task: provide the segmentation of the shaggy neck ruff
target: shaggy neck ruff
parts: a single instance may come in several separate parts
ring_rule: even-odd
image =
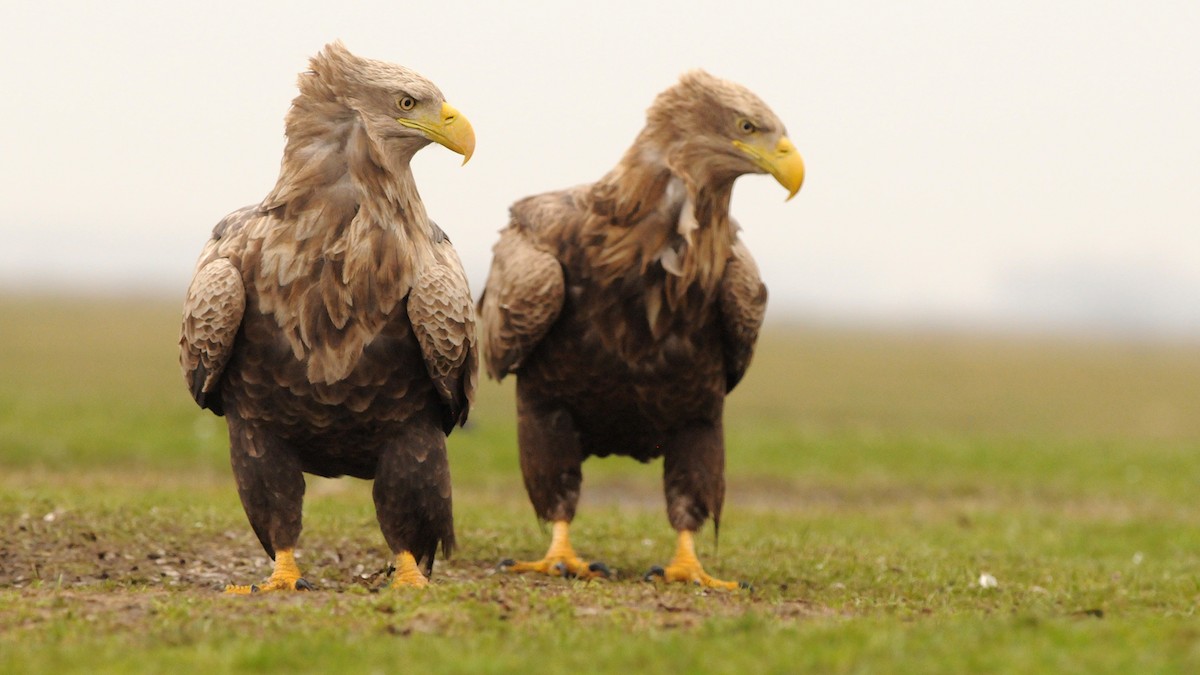
[[[655,267],[662,267],[662,281],[646,288],[650,325],[657,326],[662,309],[675,313],[690,292],[698,291],[704,302],[714,297],[737,235],[728,217],[733,181],[704,176],[702,159],[686,163],[686,152],[664,153],[656,149],[647,129],[638,139],[614,169],[595,185],[590,194],[592,215],[587,226],[604,236],[604,244],[592,262],[602,283],[621,283],[631,271],[643,278],[657,278]]]
[[[301,91],[287,117],[287,142],[277,185],[260,206],[267,214],[257,288],[263,311],[275,316],[297,359],[305,361],[311,382],[333,383],[347,376],[362,353],[411,289],[420,261],[432,259],[435,236],[416,189],[408,160],[426,143],[419,139],[392,138],[382,141],[372,137],[359,115],[326,91],[319,82],[302,76]]]

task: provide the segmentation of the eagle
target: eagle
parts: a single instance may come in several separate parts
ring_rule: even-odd
[[[275,565],[265,584],[226,587],[228,593],[311,590],[295,560],[306,474],[372,479],[377,520],[396,561],[392,587],[427,586],[437,548],[449,556],[455,543],[445,436],[466,421],[478,377],[473,301],[462,266],[447,235],[429,218],[417,191],[409,161],[416,152],[433,141],[469,159],[476,145],[473,128],[433,83],[406,67],[356,56],[336,41],[311,58],[285,120],[286,142],[277,184],[261,203],[234,211],[218,223],[200,255],[183,307],[179,362],[195,403],[227,420],[232,468],[241,502],[255,534]]]
[[[519,460],[525,488],[539,520],[552,523],[552,539],[546,555],[536,562],[501,561],[501,570],[583,578],[609,577],[607,566],[582,560],[570,544],[569,531],[580,494],[583,461],[590,456],[624,455],[645,462],[662,457],[667,514],[678,543],[668,566],[652,568],[646,577],[732,590],[740,585],[706,574],[695,553],[694,534],[710,516],[717,530],[724,498],[723,400],[747,371],[764,315],[768,292],[729,212],[734,181],[746,173],[770,173],[794,197],[804,179],[804,164],[779,118],[761,99],[745,87],[698,70],[686,73],[652,102],[642,131],[615,167],[595,183],[524,198],[511,206],[509,223],[500,233],[484,292],[477,306],[485,365],[492,379],[516,375]]]

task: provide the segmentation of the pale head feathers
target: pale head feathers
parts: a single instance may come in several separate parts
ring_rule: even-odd
[[[734,82],[718,78],[699,68],[683,74],[678,83],[660,93],[647,112],[647,126],[663,134],[698,134],[732,136],[739,131],[739,122],[747,120],[763,133],[786,133],[783,123],[761,99],[747,88]]]
[[[698,68],[683,74],[679,82],[660,93],[647,111],[647,124],[638,140],[639,145],[652,147],[663,156],[665,163],[677,173],[696,182],[729,181],[745,173],[761,173],[761,169],[755,167],[732,143],[745,136],[745,124],[751,124],[755,133],[776,138],[787,135],[784,124],[765,102],[747,88],[737,83],[716,77]]]
[[[349,116],[355,113],[375,143],[381,144],[393,139],[403,139],[413,152],[429,143],[429,139],[418,132],[396,123],[397,118],[411,115],[416,109],[439,110],[445,99],[438,87],[412,69],[388,62],[361,57],[351,53],[340,41],[335,41],[309,59],[310,70],[301,74],[298,79],[300,94],[293,102],[294,107],[319,110],[327,119]],[[401,101],[409,96],[416,106],[413,111],[401,109]],[[341,110],[325,108],[320,104],[336,104]]]
[[[298,80],[299,95],[293,100],[285,121],[287,141],[277,186],[262,204],[268,210],[291,203],[290,216],[315,201],[325,210],[332,206],[342,220],[360,207],[368,208],[377,219],[385,220],[395,211],[407,208],[406,202],[420,202],[407,167],[414,153],[431,142],[425,134],[397,122],[398,118],[440,110],[445,98],[435,85],[407,67],[354,55],[339,42],[333,42],[310,59],[310,70],[301,74]],[[412,109],[401,109],[407,98]]]

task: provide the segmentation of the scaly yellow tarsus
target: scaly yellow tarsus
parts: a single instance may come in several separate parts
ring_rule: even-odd
[[[678,533],[677,548],[673,558],[665,569],[655,568],[647,578],[654,576],[660,576],[667,582],[680,582],[697,584],[704,587],[731,590],[746,586],[737,582],[725,581],[710,576],[703,569],[695,553],[693,531],[683,530]]]
[[[273,572],[265,584],[243,585],[227,585],[223,592],[230,594],[245,594],[280,591],[287,591],[310,590],[312,586],[302,579],[300,570],[295,560],[293,549],[282,549],[276,552]]]
[[[574,577],[587,580],[610,577],[609,569],[602,563],[590,564],[577,556],[569,540],[569,523],[563,520],[553,522],[551,544],[544,558],[534,562],[517,562],[509,560],[504,561],[499,565],[502,571],[518,573],[532,572],[553,576],[561,576]]]
[[[413,555],[407,551],[403,551],[396,556],[394,577],[391,584],[391,588],[424,588],[429,585],[429,581],[419,568]]]

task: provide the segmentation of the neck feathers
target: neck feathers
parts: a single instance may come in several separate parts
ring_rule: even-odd
[[[730,222],[729,207],[732,185],[701,184],[673,169],[665,159],[639,138],[618,165],[592,188],[588,196],[590,216],[585,226],[585,241],[597,241],[590,263],[599,283],[610,285],[625,284],[635,278],[644,285],[648,321],[655,334],[666,329],[674,315],[686,306],[706,307],[715,295],[736,238],[736,227]]]
[[[380,150],[367,133],[358,114],[341,103],[324,82],[312,74],[301,75],[301,95],[295,99],[286,121],[288,139],[277,184],[260,206],[267,224],[262,244],[260,275],[256,284],[263,312],[273,314],[288,339],[296,358],[306,362],[310,382],[334,383],[348,376],[368,343],[376,336],[410,289],[419,261],[432,258],[432,228],[416,190],[407,157],[394,157]]]
[[[273,212],[285,222],[294,223],[304,238],[318,234],[339,235],[351,221],[363,217],[377,227],[409,229],[413,235],[428,229],[428,220],[416,189],[409,164],[412,155],[382,151],[368,133],[359,114],[345,105],[324,80],[308,72],[300,78],[301,93],[294,101],[286,119],[287,141],[277,184],[261,205],[262,210]]]

